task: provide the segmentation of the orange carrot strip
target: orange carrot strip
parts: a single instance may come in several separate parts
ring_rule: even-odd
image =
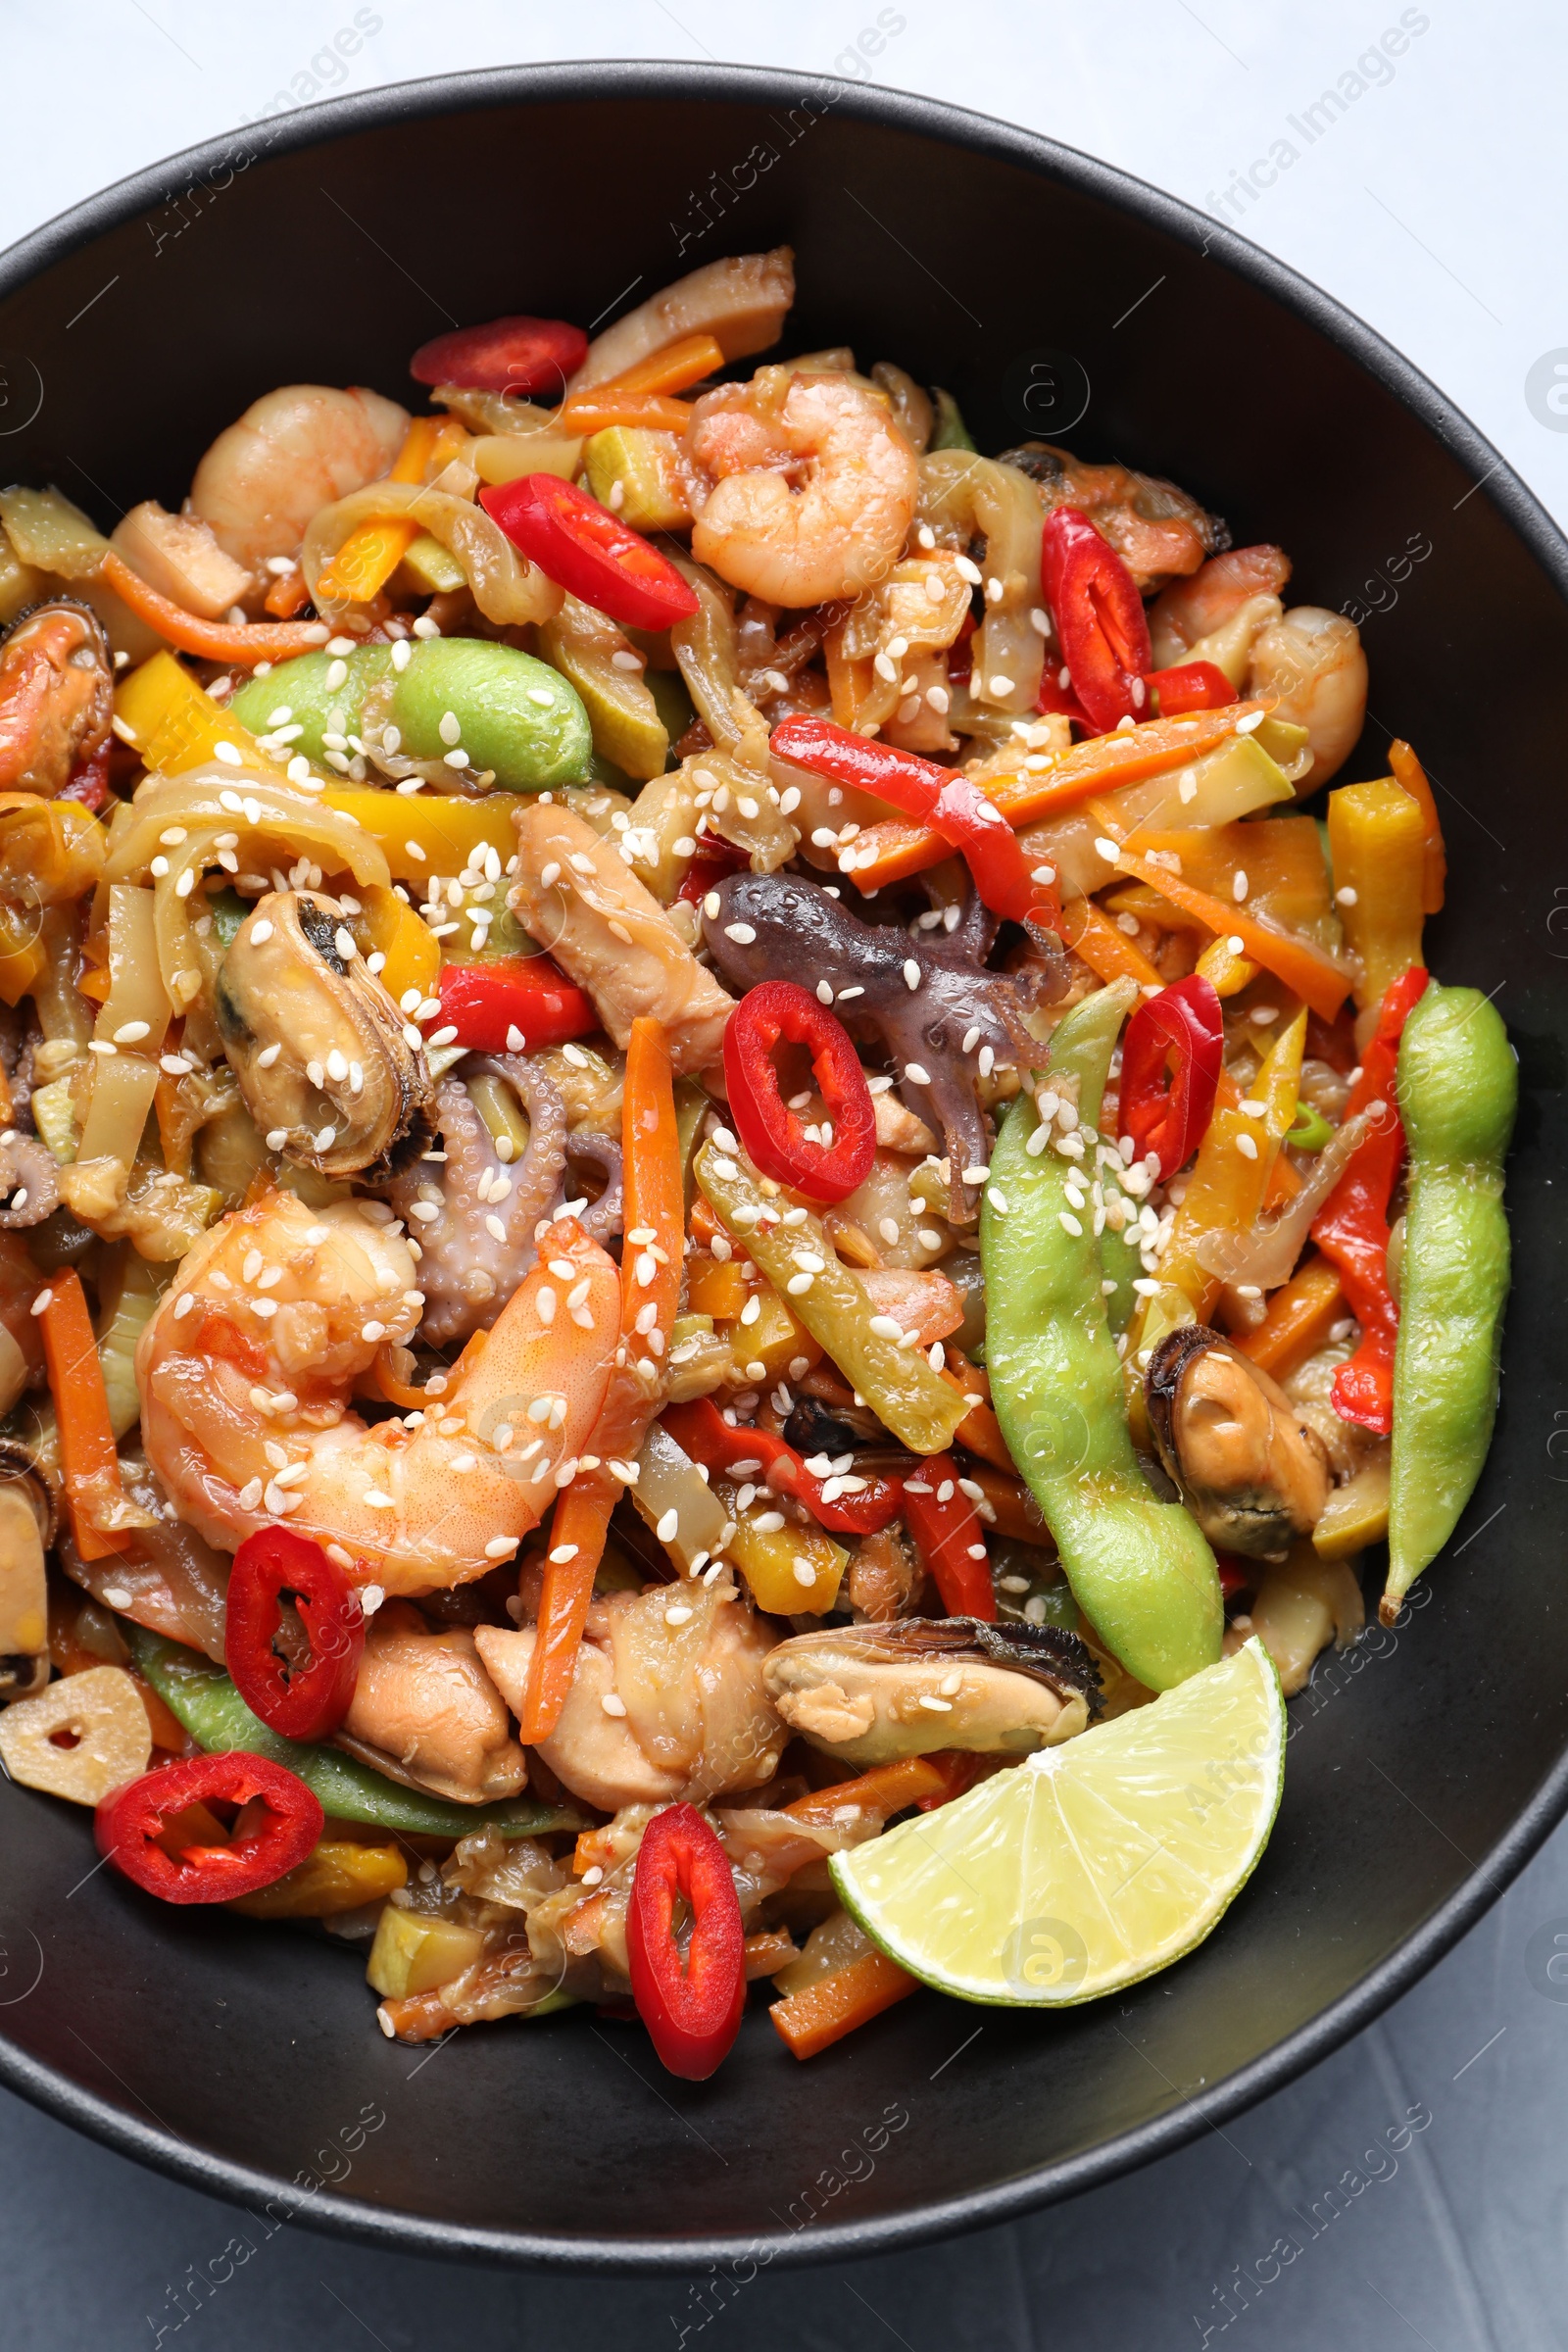
[[[635,1457],[660,1399],[662,1383],[639,1376],[635,1360],[663,1361],[636,1327],[643,1309],[651,1304],[666,1348],[677,1309],[684,1250],[684,1187],[669,1048],[662,1023],[646,1017],[635,1020],[628,1045],[622,1113],[625,1233],[653,1235],[653,1246],[627,1239],[622,1251],[620,1327],[625,1360],[614,1366],[589,1450],[600,1456],[600,1467],[579,1474],[557,1503],[541,1592],[538,1626],[520,1722],[522,1742],[537,1743],[553,1731],[571,1686],[582,1631],[610,1519],[622,1485],[609,1465]]]
[[[1334,1018],[1350,990],[1350,977],[1339,964],[1302,939],[1279,931],[1249,914],[1244,906],[1226,904],[1179,880],[1163,867],[1155,866],[1123,848],[1117,869],[1132,874],[1207,925],[1218,936],[1238,936],[1248,956],[1270,971],[1326,1021]]]
[[[1266,698],[1170,719],[1152,721],[1123,733],[1113,733],[1079,744],[1041,772],[1022,771],[991,786],[989,795],[1015,828],[1075,808],[1092,796],[1187,764],[1233,734],[1239,720],[1251,712],[1269,712],[1275,701]],[[866,828],[857,841],[857,888],[879,888],[923,870],[952,854],[950,845],[931,830],[900,816]]]
[[[149,586],[112,547],[102,558],[99,575],[139,617],[167,641],[185,653],[246,667],[266,660],[274,662],[318,649],[331,633],[323,622],[224,623],[202,620]]]
[[[301,569],[297,568],[274,579],[264,600],[264,611],[276,619],[289,620],[312,601],[310,587]]]
[[[1235,1344],[1258,1367],[1282,1381],[1328,1341],[1328,1334],[1341,1309],[1341,1283],[1338,1269],[1315,1251],[1274,1296],[1262,1323],[1245,1336],[1237,1336]]]
[[[588,388],[580,398],[638,393],[672,394],[681,392],[722,368],[726,362],[721,347],[710,333],[696,332],[677,340],[614,377]]]
[[[1072,901],[1063,908],[1062,935],[1066,943],[1102,981],[1109,982],[1128,975],[1137,979],[1142,987],[1163,987],[1158,971],[1133,940],[1121,931],[1091,899]]]
[[[880,1951],[870,1951],[847,1967],[819,1979],[789,1997],[775,2002],[767,2012],[782,2040],[798,2059],[808,2059],[917,1989],[919,1983]]]
[[[939,1792],[947,1786],[947,1774],[936,1756],[912,1756],[872,1769],[858,1778],[817,1789],[782,1808],[789,1817],[811,1826],[827,1825],[841,1807],[850,1806],[891,1815]]]
[[[319,577],[318,588],[325,597],[368,604],[380,590],[422,528],[413,520],[396,517],[363,524],[344,541]],[[427,467],[452,420],[431,416],[413,418],[388,478],[403,485],[422,483]]]
[[[557,416],[564,432],[584,436],[614,425],[669,430],[684,435],[691,423],[692,406],[655,393],[618,392],[608,386],[597,386],[585,391],[564,406]]]
[[[1396,781],[1419,803],[1428,821],[1424,847],[1422,911],[1427,915],[1441,910],[1445,902],[1446,862],[1444,835],[1431,785],[1410,744],[1397,738],[1390,744],[1390,765]]]
[[[107,1532],[100,1523],[114,1505],[126,1502],[94,1332],[79,1276],[69,1268],[53,1276],[39,1319],[50,1387],[56,1408],[63,1476],[76,1546],[85,1560],[104,1557],[123,1549],[126,1535]]]

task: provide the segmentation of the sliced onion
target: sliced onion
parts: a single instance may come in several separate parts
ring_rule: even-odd
[[[1245,1283],[1265,1292],[1277,1288],[1291,1278],[1314,1218],[1338,1183],[1372,1119],[1369,1109],[1345,1122],[1319,1155],[1313,1172],[1297,1195],[1273,1218],[1260,1218],[1246,1234],[1217,1229],[1200,1237],[1193,1248],[1198,1264],[1230,1284]]]

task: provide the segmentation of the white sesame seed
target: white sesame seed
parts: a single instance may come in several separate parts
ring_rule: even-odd
[[[501,1559],[509,1556],[517,1549],[518,1538],[496,1537],[488,1541],[484,1547],[486,1557],[493,1559]]]
[[[1250,1134],[1244,1132],[1238,1134],[1235,1139],[1236,1148],[1243,1156],[1255,1161],[1258,1156],[1258,1148],[1256,1142]]]
[[[606,1714],[615,1718],[623,1718],[627,1712],[624,1700],[615,1691],[609,1691],[602,1696],[601,1703],[602,1709]]]
[[[911,1062],[906,1065],[904,1075],[908,1082],[921,1086],[929,1086],[931,1082],[929,1074],[922,1064]]]

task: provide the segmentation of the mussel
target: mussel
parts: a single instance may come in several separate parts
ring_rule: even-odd
[[[1295,1409],[1276,1382],[1217,1332],[1196,1323],[1172,1331],[1156,1348],[1145,1375],[1149,1419],[1158,1456],[1206,1537],[1223,1549],[1265,1557],[1283,1554],[1295,1537],[1309,1533],[1325,1507],[1331,1483],[1323,1442]]]
[[[812,1746],[860,1768],[948,1747],[1015,1756],[1060,1742],[1085,1729],[1099,1705],[1099,1672],[1079,1637],[1054,1628],[1012,1624],[1004,1629],[967,1617],[823,1629],[785,1641],[770,1651],[763,1666],[764,1684],[781,1719]]]
[[[50,798],[63,788],[79,765],[102,751],[109,740],[113,704],[113,665],[103,626],[89,606],[63,596],[34,606],[22,613],[0,641],[0,791],[31,792]]]

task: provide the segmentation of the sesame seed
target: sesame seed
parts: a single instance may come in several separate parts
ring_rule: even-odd
[[[1008,1211],[1008,1203],[1005,1197],[993,1185],[988,1188],[987,1199],[989,1207],[997,1213],[1005,1215]]]
[[[679,1519],[677,1509],[669,1508],[660,1518],[656,1527],[656,1535],[659,1541],[665,1544],[673,1542],[679,1531]]]
[[[1245,902],[1249,889],[1249,879],[1245,870],[1239,869],[1234,876],[1232,887],[1234,900],[1238,903]]]
[[[893,1317],[886,1315],[874,1315],[870,1320],[869,1328],[875,1336],[896,1341],[902,1339],[902,1328]]]
[[[286,1146],[288,1139],[288,1131],[283,1128],[276,1128],[268,1132],[265,1139],[269,1151],[279,1152]]]
[[[755,943],[757,935],[755,928],[749,924],[738,922],[724,927],[724,935],[734,943],[744,946],[748,946]]]
[[[602,1709],[606,1714],[615,1718],[623,1718],[627,1712],[624,1700],[614,1690],[604,1694],[601,1700]]]
[[[1237,1135],[1235,1139],[1236,1149],[1248,1159],[1256,1161],[1258,1155],[1258,1148],[1256,1142],[1250,1135],[1244,1132]]]
[[[1337,889],[1335,893],[1336,903],[1344,906],[1354,906],[1358,902],[1358,894],[1354,887],[1347,885]]]
[[[952,1712],[952,1701],[930,1694],[921,1694],[919,1701],[921,1707],[933,1712]]]
[[[917,990],[921,984],[922,974],[921,965],[911,957],[905,960],[903,967],[903,975],[906,985],[911,992]]]
[[[1107,862],[1114,864],[1118,861],[1121,852],[1118,844],[1104,837],[1097,837],[1094,846],[1099,856]]]
[[[922,1064],[911,1062],[906,1065],[904,1075],[908,1082],[921,1086],[929,1086],[931,1082],[929,1074]]]
[[[485,1556],[491,1559],[500,1559],[508,1557],[516,1550],[519,1538],[495,1537],[489,1540],[484,1546]]]

